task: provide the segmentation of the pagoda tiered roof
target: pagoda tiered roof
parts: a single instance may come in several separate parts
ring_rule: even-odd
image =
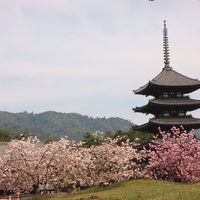
[[[197,79],[193,79],[179,73],[174,70],[170,67],[169,51],[168,38],[168,33],[166,25],[166,21],[164,21],[163,38],[164,62],[164,67],[160,74],[159,74],[145,85],[137,90],[134,90],[135,94],[148,95],[154,96],[154,99],[150,100],[147,104],[141,107],[137,107],[133,110],[136,112],[140,112],[148,114],[150,113],[154,115],[154,118],[150,119],[148,123],[133,128],[137,130],[152,132],[158,132],[158,126],[163,130],[170,130],[174,126],[178,127],[183,126],[187,130],[196,129],[200,129],[200,119],[194,118],[190,115],[186,115],[188,111],[192,111],[200,108],[200,100],[191,99],[187,96],[184,95],[192,92],[200,88],[200,81]]]
[[[200,119],[191,117],[191,116],[187,117],[179,117],[175,118],[177,117],[161,118],[152,119],[151,118],[150,123],[154,123],[160,125],[158,124],[162,125],[164,124],[175,125],[180,125],[178,126],[185,125],[194,124],[198,124],[200,128]]]
[[[133,109],[135,112],[150,113],[154,113],[158,111],[159,110],[163,110],[167,108],[172,108],[173,110],[173,107],[180,108],[182,108],[187,107],[187,111],[191,111],[200,108],[200,100],[197,100],[188,98],[184,97],[186,98],[167,98],[169,99],[163,98],[150,100],[146,105],[139,107],[137,107]]]
[[[200,88],[200,81],[197,79],[193,79],[183,75],[175,71],[170,67],[164,67],[161,73],[158,75],[148,83],[140,88],[134,91],[135,94],[151,95],[155,93],[158,88],[168,88],[170,91],[172,88],[178,91],[181,91],[186,94],[194,91]]]
[[[169,130],[170,129],[174,126],[178,127],[182,126],[187,130],[196,129],[200,128],[200,119],[196,118],[194,118],[190,116],[191,117],[173,117],[165,118],[167,117],[160,118],[156,118],[150,119],[148,123],[144,124],[143,125],[134,127],[135,130],[155,132],[157,132],[159,127],[164,130],[167,129]]]

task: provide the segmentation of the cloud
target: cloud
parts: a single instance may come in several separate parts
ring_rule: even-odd
[[[147,120],[148,116],[133,114],[132,107],[143,105],[147,102],[147,98],[133,95],[132,89],[136,89],[157,75],[163,67],[162,54],[162,20],[167,18],[169,30],[171,65],[178,71],[191,77],[198,78],[200,73],[198,54],[200,50],[199,38],[200,24],[198,23],[200,2],[195,0],[188,1],[184,0],[170,1],[166,0],[153,2],[137,0],[78,0],[74,1],[68,0],[11,0],[0,0],[0,25],[1,29],[0,36],[0,78],[1,90],[0,109],[16,112],[23,110],[39,112],[51,109],[66,112],[78,112],[95,116],[122,116],[140,124]],[[195,97],[200,99],[200,95],[196,92]]]

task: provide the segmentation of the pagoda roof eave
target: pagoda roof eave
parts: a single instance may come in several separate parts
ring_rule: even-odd
[[[150,80],[149,83],[148,83],[136,90],[134,90],[132,91],[136,94],[144,94],[142,92],[146,90],[149,86],[150,84]]]
[[[146,105],[139,107],[137,107],[133,108],[133,111],[136,112],[148,113],[147,110],[149,106],[149,104],[146,104]]]
[[[153,129],[150,127],[150,123],[146,123],[142,125],[140,125],[133,127],[133,130],[138,131],[136,130],[141,131],[148,132],[146,131]]]
[[[186,106],[191,105],[200,105],[200,100],[192,99],[184,97],[178,97],[176,98],[170,98],[164,99],[166,98],[154,99],[150,100],[149,103],[157,105],[188,105]]]
[[[175,118],[171,119],[167,121],[167,119],[162,118],[159,118],[155,119],[151,119],[149,122],[142,125],[136,126],[135,125],[134,130],[139,131],[149,132],[153,132],[158,133],[159,131],[160,126],[162,130],[169,130],[174,126],[179,127],[183,126],[185,130],[198,129],[200,128],[200,119],[194,118]],[[169,121],[171,120],[171,122]],[[193,120],[193,124],[192,122]]]
[[[149,101],[148,104],[147,104],[143,106],[134,108],[133,110],[136,112],[148,113],[152,113],[151,110],[154,110],[156,107],[161,106],[165,108],[166,107],[182,107],[187,106],[187,110],[190,111],[200,108],[200,100],[189,99],[185,98],[178,98],[176,99],[154,99]]]
[[[170,88],[171,90],[172,86],[175,90],[175,88],[179,88],[182,89],[187,88],[186,92],[184,93],[189,93],[194,91],[200,88],[200,83],[195,85],[187,85],[189,86],[183,85],[164,85],[163,83],[163,85],[155,83],[152,81],[149,82],[149,83],[136,90],[134,90],[132,91],[136,94],[144,95],[149,96],[147,95],[152,95],[152,91],[150,90],[154,90],[156,88]]]
[[[181,126],[188,125],[198,125],[200,129],[200,119],[191,117],[176,117],[178,118],[172,117],[174,118],[162,118],[150,119],[150,121],[149,122],[154,124],[161,125],[167,125],[176,126],[176,125],[180,126],[183,125]]]
[[[191,86],[200,85],[200,81],[198,79],[194,79],[181,74],[177,72],[171,68],[163,68],[162,72],[159,74],[153,79],[150,82],[153,84],[161,85],[166,86]]]
[[[156,77],[140,88],[134,91],[135,94],[140,94],[149,95],[151,92],[148,90],[153,87],[151,86],[160,87],[183,87],[181,88],[188,87],[195,87],[195,89],[196,89],[200,88],[200,81],[197,79],[193,79],[183,75],[175,71],[171,68],[164,68],[161,73],[156,76]]]

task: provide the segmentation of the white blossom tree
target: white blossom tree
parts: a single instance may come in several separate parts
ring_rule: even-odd
[[[21,140],[14,140],[10,142],[8,149],[4,157],[0,161],[0,190],[3,190],[7,192],[20,192],[27,193],[32,191],[37,192],[40,183],[46,189],[48,185],[54,185],[58,187],[63,187],[72,183],[79,184],[84,186],[99,185],[106,185],[111,183],[129,179],[142,177],[145,171],[141,171],[140,162],[147,157],[143,151],[139,152],[133,148],[135,144],[128,141],[123,143],[119,146],[118,143],[119,138],[115,139],[105,138],[101,146],[93,146],[89,148],[85,148],[83,143],[70,141],[64,138],[56,142],[52,142],[48,144],[44,144],[35,137],[31,137]]]

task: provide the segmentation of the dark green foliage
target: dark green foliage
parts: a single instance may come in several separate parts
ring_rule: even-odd
[[[28,135],[26,134],[18,134],[12,137],[14,139],[21,140],[25,138],[26,140],[28,137]]]
[[[108,137],[112,138],[114,136],[111,131],[105,131],[104,136],[104,137]]]
[[[11,140],[11,138],[10,133],[6,130],[0,129],[0,142],[7,142]]]
[[[40,139],[45,140],[49,138],[56,140],[64,136],[68,136],[69,139],[79,140],[83,139],[83,135],[87,132],[91,132],[92,133],[96,131],[109,131],[113,133],[118,130],[128,131],[133,124],[130,121],[119,118],[93,118],[74,113],[69,113],[69,114],[50,111],[38,114],[25,112],[21,113],[0,112],[0,128],[4,129],[10,132],[12,136],[23,134],[28,135],[37,135]]]
[[[102,137],[98,137],[100,136],[93,134],[95,133],[90,133],[88,132],[83,136],[83,140],[81,141],[85,142],[84,146],[86,147],[97,146],[102,144],[104,138],[108,137],[112,138],[121,137],[121,139],[119,139],[118,144],[121,145],[121,143],[127,141],[125,140],[130,139],[131,142],[136,142],[141,145],[146,144],[151,141],[154,134],[152,133],[137,131],[135,131],[132,127],[130,130],[126,132],[126,131],[117,130],[113,135],[112,132],[108,131],[106,131]]]
[[[103,140],[103,138],[97,136],[91,133],[87,132],[83,137],[83,142],[85,142],[84,147],[87,147],[88,148],[92,146],[98,146],[102,144]]]
[[[132,127],[128,132],[122,131],[121,130],[116,132],[114,136],[114,137],[121,136],[125,136],[124,140],[125,139],[130,139],[130,141],[137,141],[135,140],[139,139],[137,142],[141,144],[143,144],[147,143],[152,140],[152,138],[154,134],[152,133],[145,132],[139,131],[135,131]]]

